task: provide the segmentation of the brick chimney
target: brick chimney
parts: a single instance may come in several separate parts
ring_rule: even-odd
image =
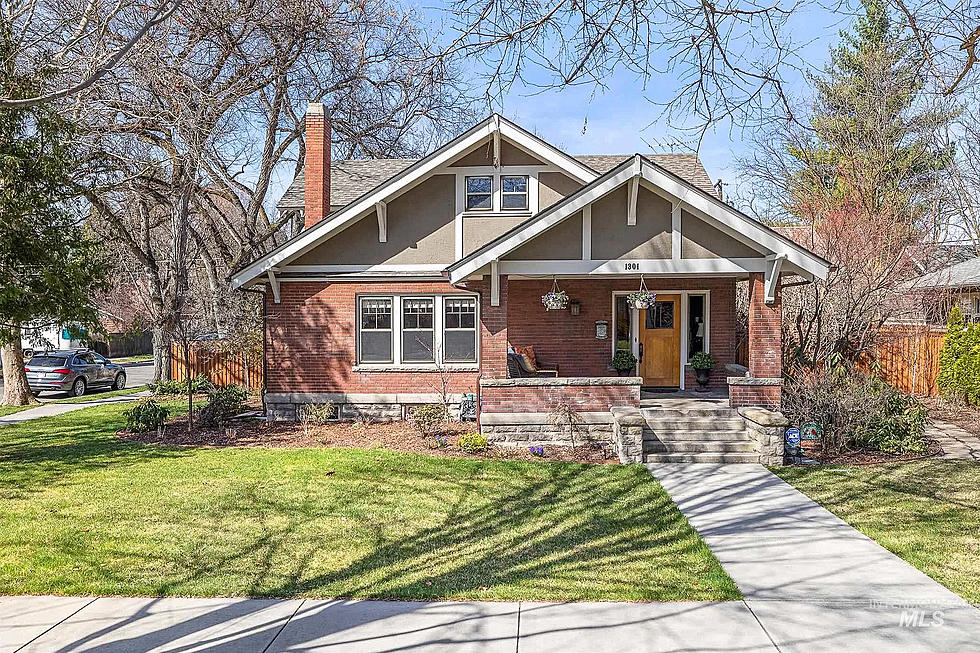
[[[323,103],[310,103],[305,118],[305,192],[304,227],[309,228],[322,220],[330,211],[330,195],[331,137],[330,121],[326,118]]]

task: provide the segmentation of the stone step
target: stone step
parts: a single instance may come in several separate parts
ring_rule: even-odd
[[[664,453],[668,454],[679,453],[753,453],[758,454],[757,443],[750,441],[674,441],[660,442],[648,440],[643,442],[643,452],[648,453]]]
[[[644,439],[671,441],[732,441],[736,440],[753,441],[744,428],[737,429],[712,429],[708,430],[696,429],[656,430],[644,429],[643,435]]]
[[[645,421],[649,429],[657,433],[671,431],[732,431],[745,429],[745,422],[740,418],[715,418],[695,417],[697,418],[681,419],[672,418],[664,419],[656,419],[646,418]]]
[[[644,462],[651,463],[714,463],[735,464],[760,463],[760,455],[756,453],[653,453],[644,455]]]
[[[683,419],[695,417],[711,417],[738,418],[739,416],[736,410],[726,406],[713,407],[709,406],[703,408],[681,409],[653,408],[641,408],[641,414],[648,419]]]

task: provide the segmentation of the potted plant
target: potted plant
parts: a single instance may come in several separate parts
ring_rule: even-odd
[[[650,305],[656,300],[656,294],[647,290],[639,290],[628,295],[627,300],[629,305],[638,309],[643,310],[648,309]]]
[[[695,370],[696,378],[699,386],[697,390],[703,392],[708,390],[707,383],[708,385],[710,370],[715,366],[715,360],[711,354],[701,351],[692,356],[689,362],[690,366]]]
[[[620,376],[629,376],[633,371],[637,364],[637,358],[628,350],[621,349],[616,351],[611,363],[613,368],[617,371]]]
[[[569,301],[566,291],[554,289],[542,296],[542,303],[547,310],[564,310],[567,306]]]

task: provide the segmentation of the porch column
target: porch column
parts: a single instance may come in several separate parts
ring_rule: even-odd
[[[481,378],[508,378],[507,363],[508,339],[507,329],[508,281],[507,275],[499,275],[499,301],[497,306],[492,306],[491,293],[491,281],[489,277],[484,277],[483,289],[481,293],[480,334],[480,362]]]
[[[733,408],[745,406],[756,406],[779,411],[781,396],[782,374],[782,318],[781,291],[778,281],[775,290],[775,300],[767,305],[765,301],[765,280],[761,273],[752,273],[749,278],[748,327],[748,377],[729,377],[730,403]]]

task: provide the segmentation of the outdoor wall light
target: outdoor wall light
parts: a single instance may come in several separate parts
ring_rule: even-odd
[[[581,311],[581,306],[580,302],[576,301],[570,301],[570,309],[571,315],[576,316],[580,315]]]

